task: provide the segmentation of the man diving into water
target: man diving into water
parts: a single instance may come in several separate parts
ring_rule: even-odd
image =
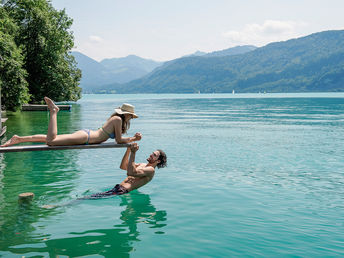
[[[155,167],[162,168],[166,166],[167,161],[167,157],[165,153],[161,150],[157,150],[152,153],[147,159],[148,163],[135,163],[135,157],[136,153],[139,148],[138,143],[134,143],[129,147],[128,147],[122,159],[121,163],[120,168],[127,171],[127,177],[124,181],[117,185],[112,189],[108,191],[94,194],[79,199],[93,199],[100,198],[113,195],[120,195],[125,194],[131,191],[143,186],[152,180],[154,176],[155,172]]]
[[[97,199],[114,195],[120,195],[125,194],[131,191],[143,186],[152,180],[154,176],[156,167],[161,168],[165,167],[167,164],[167,157],[164,151],[160,150],[154,151],[147,159],[147,163],[135,163],[135,155],[139,148],[138,143],[132,143],[130,147],[128,147],[122,159],[121,163],[120,168],[127,171],[127,178],[119,184],[118,184],[112,189],[108,191],[94,194],[87,196],[79,198],[66,204],[60,205],[45,205],[41,208],[52,208],[69,205],[79,200],[92,199]]]

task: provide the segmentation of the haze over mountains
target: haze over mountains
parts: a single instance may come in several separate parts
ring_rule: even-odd
[[[237,54],[234,50],[235,48],[209,54],[198,53],[163,63],[142,77],[122,84],[114,83],[103,85],[97,89],[98,92],[125,93],[210,93],[240,92],[291,92],[344,91],[344,30],[326,31],[312,34],[308,36],[269,44],[263,47],[257,48],[250,46],[244,46],[252,48]]]
[[[72,52],[78,64],[78,68],[82,70],[82,78],[80,84],[84,92],[95,92],[105,84],[114,83],[124,83],[141,77],[147,74],[163,63],[147,59],[142,58],[134,55],[130,55],[126,57],[120,58],[105,59],[99,62],[79,52]]]

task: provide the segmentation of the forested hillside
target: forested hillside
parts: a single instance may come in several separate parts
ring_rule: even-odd
[[[183,58],[167,63],[141,79],[125,84],[108,87],[119,93],[191,93],[200,91],[204,93],[223,92],[257,92],[261,91],[274,92],[297,92],[320,91],[344,91],[344,30],[338,31],[328,31],[317,33],[304,37],[281,42],[272,43],[254,50],[247,53],[229,56],[211,57],[204,56]]]

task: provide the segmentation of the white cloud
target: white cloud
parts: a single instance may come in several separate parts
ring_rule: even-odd
[[[223,33],[224,37],[229,39],[233,45],[242,44],[250,44],[258,46],[261,46],[271,42],[278,41],[286,40],[295,37],[301,36],[300,30],[308,25],[304,22],[287,21],[271,20],[267,20],[262,24],[249,24],[245,25],[243,29],[239,31],[237,30],[231,30]]]
[[[103,41],[104,40],[100,37],[95,35],[91,35],[90,37],[89,35],[89,38],[91,42],[95,42],[98,43]]]

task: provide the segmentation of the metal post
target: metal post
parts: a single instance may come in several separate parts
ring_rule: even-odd
[[[2,121],[1,118],[2,120],[2,116],[1,101],[1,81],[0,84],[0,134],[2,131]]]
[[[0,80],[0,135],[2,131],[2,122],[1,117],[2,119],[2,115],[1,112],[2,114],[1,109],[2,111],[1,106],[1,95],[2,97],[1,92],[1,87],[2,83]],[[0,56],[0,62],[4,60],[3,59],[1,55]],[[1,81],[1,77],[0,79]],[[3,2],[4,4],[4,1]]]
[[[1,88],[3,81],[3,77],[2,79],[0,75],[0,137],[2,137],[6,131],[6,127],[4,126],[3,128],[2,124],[2,120],[1,107]],[[4,61],[3,60],[2,56],[0,54],[0,62]]]

